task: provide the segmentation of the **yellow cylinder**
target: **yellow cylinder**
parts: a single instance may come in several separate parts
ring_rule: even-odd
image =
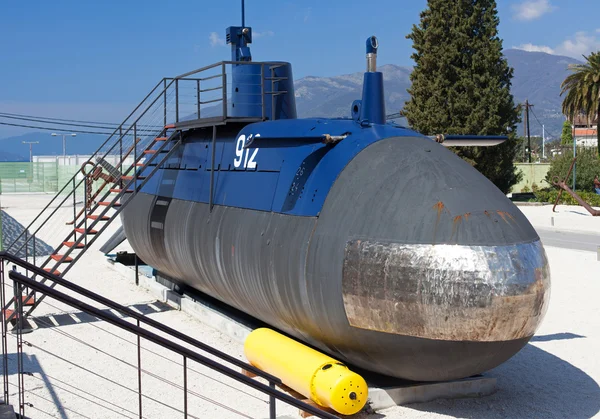
[[[359,412],[366,403],[368,396],[368,387],[364,379],[359,375],[351,371],[342,363],[328,356],[270,329],[264,328],[259,328],[250,333],[244,344],[245,355],[250,364],[282,380],[284,384],[313,401],[320,406],[330,408],[343,415],[350,415]]]

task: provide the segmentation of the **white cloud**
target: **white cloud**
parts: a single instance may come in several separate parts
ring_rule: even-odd
[[[212,47],[219,46],[224,46],[225,44],[225,40],[219,37],[218,33],[216,32],[211,32],[209,36],[210,44]]]
[[[596,30],[597,33],[581,31],[576,33],[557,45],[553,48],[549,46],[541,45],[535,45],[530,43],[522,44],[512,48],[528,51],[532,51],[543,52],[551,54],[567,56],[582,60],[583,59],[582,55],[587,55],[591,52],[600,50],[600,36],[596,35],[600,31]]]
[[[551,5],[549,0],[527,0],[523,2],[512,6],[513,12],[513,17],[519,20],[528,21],[536,19],[547,13],[548,13],[556,9],[556,7]]]
[[[597,31],[596,32],[600,33],[600,28],[599,28],[595,30]]]
[[[253,32],[253,38],[270,37],[275,35],[274,32],[269,30],[270,31],[258,32]]]
[[[591,52],[600,50],[600,37],[590,33],[580,31],[570,38],[565,40],[554,49],[556,54],[560,55],[564,55],[576,58],[581,59],[583,54],[588,54]]]
[[[551,48],[547,46],[541,45],[536,45],[529,43],[525,43],[527,44],[522,44],[518,46],[514,46],[513,48],[526,51],[533,52],[542,52],[550,54],[554,54],[554,50]]]

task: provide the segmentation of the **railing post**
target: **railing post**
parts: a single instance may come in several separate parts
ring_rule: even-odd
[[[87,199],[88,193],[91,193],[91,191],[88,191],[88,183],[87,179],[85,179],[84,184],[84,193],[86,201],[84,204],[84,246],[87,247],[87,220],[88,214],[87,210],[88,208],[88,204]],[[76,232],[75,227],[78,225],[74,223],[74,241],[77,241],[76,236]],[[89,204],[90,204],[91,207],[91,201]]]
[[[9,393],[8,370],[8,359],[7,336],[7,329],[5,307],[5,301],[6,299],[5,294],[4,259],[0,257],[0,303],[2,307],[2,325],[1,329],[2,335],[2,347],[3,369],[3,379],[4,401],[5,404],[9,404]]]
[[[163,126],[166,126],[167,124],[167,82],[165,77],[163,80],[163,87],[164,107],[164,121]]]
[[[123,127],[119,126],[119,132],[120,152],[120,167],[121,177],[123,174],[123,167],[124,163],[123,158],[123,143],[122,128]]]
[[[274,396],[270,394],[269,399],[269,418],[272,419],[276,419],[276,400]],[[269,382],[269,386],[273,389],[275,389],[275,383],[273,383],[270,379]]]
[[[37,266],[36,261],[36,240],[35,233],[32,237],[33,245],[33,264]]]
[[[139,412],[139,419],[143,419],[142,408],[142,392],[141,369],[141,339],[139,333],[137,335],[137,347],[138,369],[137,367],[138,375],[138,392]],[[137,318],[137,327],[140,328],[140,322]]]
[[[200,87],[200,79],[197,79],[197,111],[198,119],[200,119],[201,110]]]
[[[74,224],[75,226],[76,216],[76,185],[75,178],[74,176],[72,181],[73,185],[73,208]],[[75,238],[76,240],[76,235]]]
[[[138,170],[135,165],[137,161],[137,122],[133,127],[133,137],[134,157],[133,180],[134,180],[134,191],[137,191],[137,177],[138,173],[137,170]]]
[[[28,261],[28,255],[29,255],[28,251],[29,247],[29,243],[28,232],[26,228],[25,233],[25,260]]]
[[[275,120],[275,80],[274,82],[275,76],[275,69],[272,65],[270,69],[271,75],[271,120]]]
[[[188,409],[187,388],[187,357],[183,356],[183,376],[184,398],[184,419],[187,419],[188,415]]]
[[[261,117],[264,122],[266,116],[265,99],[264,77],[264,64],[261,64],[261,106],[262,108],[261,113]]]
[[[23,356],[22,328],[23,316],[23,310],[22,291],[21,284],[16,281],[13,281],[13,286],[15,299],[17,318],[16,326],[17,330],[17,373],[19,404],[19,411],[20,417],[25,417],[24,385]]]
[[[214,179],[214,172],[215,168],[214,165],[215,161],[216,141],[216,125],[213,125],[212,149],[211,166],[210,179],[209,202],[209,212],[211,212],[213,207],[213,199]]]
[[[178,101],[179,95],[178,85],[179,83],[179,79],[176,79],[175,82],[175,121],[176,123],[179,122],[179,105]]]
[[[223,110],[223,120],[227,119],[227,83],[226,66],[224,62],[222,65],[222,86],[223,90],[222,94]]]

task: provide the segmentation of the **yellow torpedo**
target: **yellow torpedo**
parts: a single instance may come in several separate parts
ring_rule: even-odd
[[[245,356],[252,365],[281,379],[284,384],[313,401],[320,406],[330,408],[343,415],[350,415],[359,412],[366,403],[368,396],[368,387],[364,379],[359,375],[351,371],[342,363],[328,356],[270,329],[264,328],[259,328],[250,333],[245,342],[244,347]]]

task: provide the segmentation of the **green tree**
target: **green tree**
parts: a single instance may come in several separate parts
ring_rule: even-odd
[[[563,124],[561,136],[561,145],[572,145],[573,141],[572,131],[572,127],[569,121],[567,119]]]
[[[583,56],[586,61],[584,64],[570,64],[569,69],[574,72],[565,78],[561,86],[561,96],[567,92],[562,104],[562,111],[572,122],[576,116],[582,114],[592,121],[600,114],[600,51],[591,53],[589,56]],[[597,129],[598,142],[597,153],[600,154],[600,129]]]
[[[576,174],[576,191],[594,191],[593,180],[596,175],[600,176],[600,161],[597,157],[595,148],[577,147]],[[562,152],[562,154],[553,158],[550,168],[545,178],[547,183],[551,185],[555,176],[560,180],[564,179],[568,172],[573,158],[573,154],[572,150],[568,149]],[[572,187],[573,176],[572,172],[566,182],[569,187]]]
[[[520,148],[515,133],[516,125],[520,120],[520,107],[515,105],[510,89],[513,72],[502,54],[502,42],[498,36],[498,18],[495,0],[428,0],[428,8],[421,13],[419,26],[413,24],[412,31],[407,37],[413,41],[415,68],[411,75],[412,86],[408,91],[412,98],[405,104],[404,113],[413,128],[427,135],[442,133],[457,134],[508,135],[510,139],[501,145],[493,147],[463,147],[452,150],[471,164],[506,194],[519,180],[520,174],[512,162]]]

